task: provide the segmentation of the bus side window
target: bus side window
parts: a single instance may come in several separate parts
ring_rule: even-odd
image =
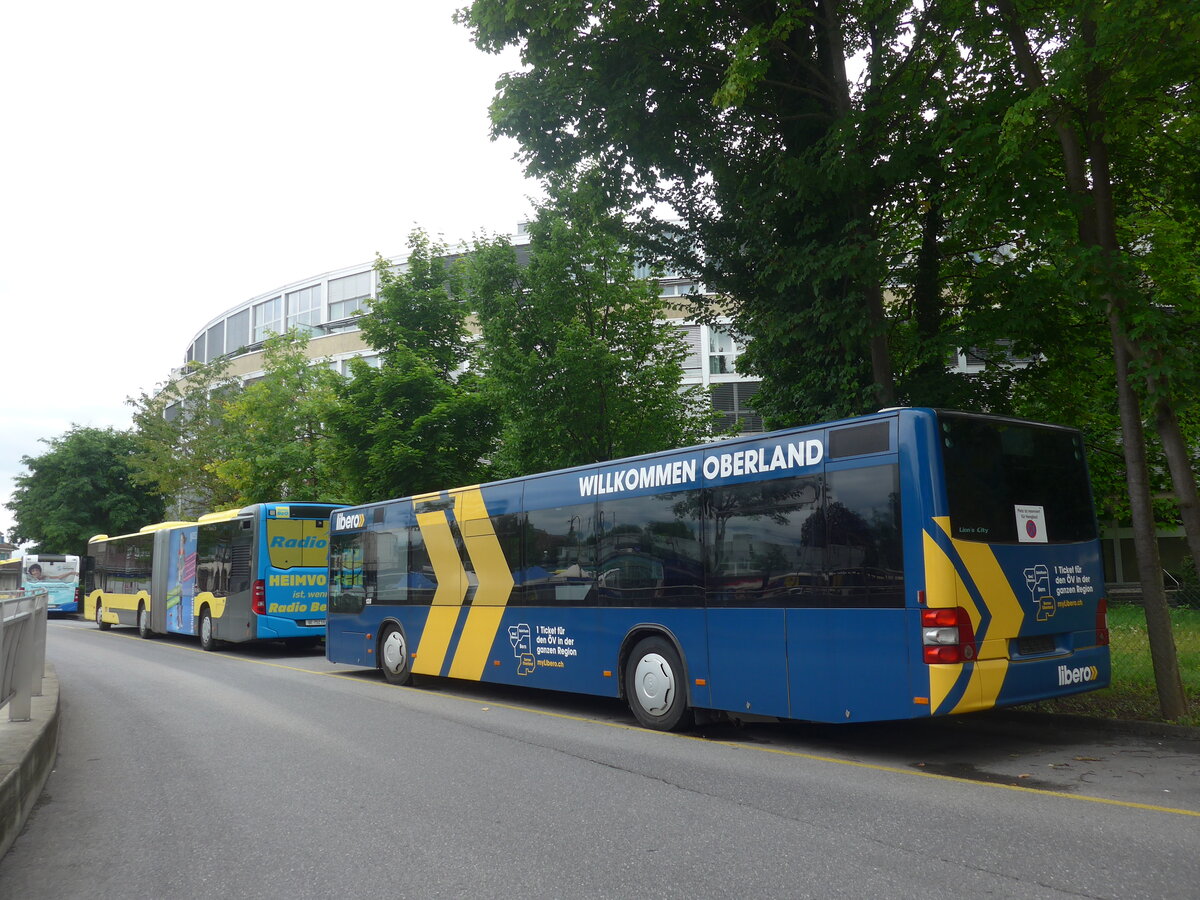
[[[524,606],[555,605],[595,605],[595,565],[596,535],[594,529],[595,503],[526,511],[524,526],[524,551],[520,566],[514,573],[515,592]]]
[[[697,606],[702,602],[703,572],[699,523],[700,491],[680,491],[671,493],[633,497],[600,502],[601,535],[597,563],[597,585],[600,604],[606,606],[629,606],[652,605]]]
[[[707,550],[707,602],[713,606],[825,606],[825,524],[821,515],[822,479],[818,474],[724,486],[705,491],[706,546]]]
[[[888,464],[828,472],[825,511],[827,535],[827,563],[832,597],[839,606],[899,607],[904,605],[904,584],[898,465]]]

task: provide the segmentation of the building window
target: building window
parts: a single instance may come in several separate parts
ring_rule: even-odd
[[[202,363],[207,361],[205,346],[206,346],[205,334],[201,334],[195,341],[193,345],[193,350],[192,357],[197,363]]]
[[[254,343],[259,343],[265,340],[269,334],[276,334],[281,333],[282,325],[282,297],[277,297],[270,300],[257,304],[253,308],[253,330],[252,339]]]
[[[317,284],[287,294],[287,326],[289,330],[295,328],[306,334],[311,334],[320,323],[321,291],[321,286]]]
[[[246,347],[250,342],[249,324],[251,311],[248,307],[232,315],[225,322],[225,352],[233,354]]]
[[[743,347],[733,337],[729,331],[721,327],[709,327],[709,374],[736,374],[735,359],[742,351]]]
[[[739,425],[742,433],[754,433],[763,431],[762,417],[756,413],[750,404],[752,398],[759,388],[759,382],[731,382],[712,385],[712,405],[722,415],[717,423],[719,428],[723,429]]]
[[[222,356],[225,352],[224,335],[224,322],[219,322],[208,329],[206,338],[207,348],[207,359],[210,361]]]
[[[365,301],[370,298],[373,284],[373,273],[369,271],[329,280],[329,308],[328,321],[335,322],[365,311]]]
[[[353,359],[360,359],[372,368],[382,368],[382,357],[378,354],[361,354],[354,357],[349,357],[336,361],[332,364],[335,371],[339,372],[342,376],[352,377],[351,364]]]
[[[682,362],[683,373],[684,377],[700,377],[702,372],[700,326],[696,324],[678,326],[679,330],[687,348],[687,354]]]

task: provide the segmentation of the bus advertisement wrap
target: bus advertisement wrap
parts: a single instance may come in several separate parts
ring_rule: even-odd
[[[404,684],[414,673],[527,685],[625,698],[639,721],[654,728],[681,727],[693,709],[833,722],[890,719],[968,712],[1105,686],[1109,671],[1104,584],[1081,436],[1071,429],[992,417],[906,408],[858,419],[345,509],[334,515],[331,536],[327,656],[332,662],[378,666],[389,680]]]

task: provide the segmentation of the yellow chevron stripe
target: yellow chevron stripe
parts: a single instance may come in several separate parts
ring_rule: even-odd
[[[1008,640],[1019,635],[1025,613],[989,545],[955,540],[954,544],[991,616],[987,636],[978,645],[980,664],[975,667],[979,677],[980,695],[977,706],[963,707],[963,702],[956,707],[955,712],[976,708],[985,709],[994,707],[1003,684],[1009,663]],[[973,618],[974,625],[978,631],[978,624]]]
[[[958,577],[951,561],[927,531],[923,532],[926,596],[926,603],[929,608],[952,608],[958,605]],[[961,675],[963,664],[926,665],[929,675],[930,713],[938,711]],[[934,522],[944,529],[948,526],[948,519],[935,517]]]
[[[476,488],[463,491],[456,497],[455,513],[478,583],[450,671],[450,676],[480,680],[514,584],[512,575],[487,512],[481,491]]]
[[[417,522],[428,551],[437,581],[437,586],[416,653],[413,669],[413,673],[435,675],[440,674],[459,614],[466,595],[467,581],[446,515],[441,511],[416,514]]]

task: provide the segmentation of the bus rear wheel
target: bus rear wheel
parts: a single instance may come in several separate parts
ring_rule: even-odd
[[[100,630],[108,630],[112,627],[110,623],[103,621],[103,606],[98,602],[96,606],[95,620]]]
[[[198,631],[199,635],[201,648],[206,651],[212,651],[216,649],[218,642],[214,635],[213,626],[211,616],[206,607],[201,614]]]
[[[645,727],[660,731],[682,730],[691,726],[694,717],[687,703],[684,667],[678,653],[672,644],[664,638],[653,636],[640,640],[628,658],[625,669],[625,691],[628,704],[638,722]]]
[[[388,625],[379,641],[378,663],[385,679],[391,684],[404,685],[410,683],[412,676],[408,663],[407,644],[402,630],[397,625]]]
[[[138,612],[138,620],[137,618],[139,636],[144,639],[150,639],[153,635],[150,624],[150,615],[149,611],[144,605],[140,605]]]

